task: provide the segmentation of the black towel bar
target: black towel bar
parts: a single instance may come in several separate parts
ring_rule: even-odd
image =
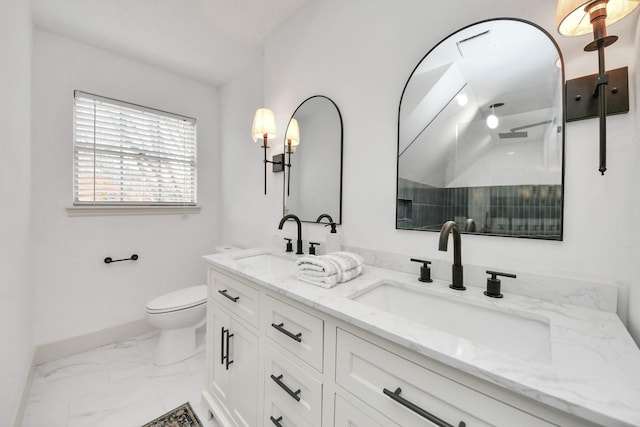
[[[126,261],[130,260],[135,261],[139,258],[137,254],[133,254],[130,258],[120,259],[114,260],[110,257],[106,257],[104,260],[104,262],[108,264],[111,263],[115,262]]]

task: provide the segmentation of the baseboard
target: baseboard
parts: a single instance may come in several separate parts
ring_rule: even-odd
[[[30,393],[31,386],[33,374],[34,373],[36,348],[33,348],[31,356],[31,362],[25,374],[24,380],[22,384],[22,392],[20,396],[20,400],[14,417],[14,427],[21,427],[23,423],[24,413],[28,400]]]
[[[87,334],[58,341],[38,346],[35,352],[34,361],[34,365],[36,365],[59,359],[67,356],[85,351],[116,342],[125,340],[155,330],[144,318],[136,321]]]

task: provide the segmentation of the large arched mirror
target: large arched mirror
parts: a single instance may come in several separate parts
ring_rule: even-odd
[[[343,127],[341,114],[336,104],[328,97],[317,95],[304,100],[294,112],[288,124],[284,142],[285,149],[284,214],[296,214],[302,221],[313,222],[322,214],[329,214],[335,223],[341,224],[342,196],[342,161]]]
[[[445,221],[455,220],[461,231],[490,235],[562,240],[564,156],[564,76],[561,53],[549,34],[536,25],[517,19],[495,19],[474,24],[460,30],[440,42],[417,64],[404,89],[399,107],[396,229],[439,231]]]

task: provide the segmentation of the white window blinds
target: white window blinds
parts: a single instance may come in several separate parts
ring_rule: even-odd
[[[81,92],[75,90],[74,127],[74,205],[195,205],[197,201],[196,161],[197,157],[196,130],[195,119]]]

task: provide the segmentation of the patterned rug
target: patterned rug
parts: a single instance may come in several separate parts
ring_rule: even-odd
[[[203,427],[193,410],[189,402],[187,402],[161,416],[141,427]]]

